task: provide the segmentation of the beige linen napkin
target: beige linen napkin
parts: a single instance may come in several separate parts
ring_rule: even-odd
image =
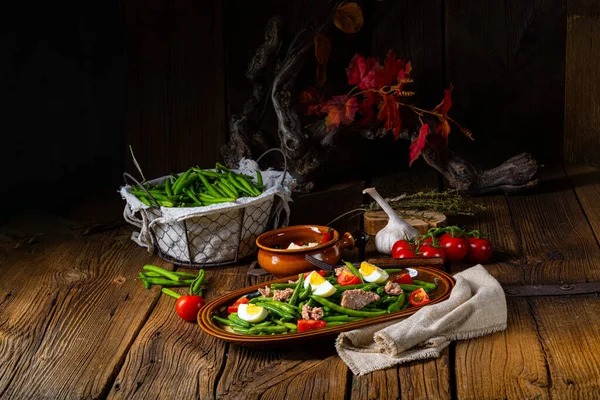
[[[355,375],[361,375],[398,364],[426,358],[439,357],[440,353],[451,341],[473,338],[506,329],[507,319],[506,302],[504,292],[498,281],[489,274],[482,265],[477,265],[455,275],[456,284],[448,299],[440,303],[424,307],[410,317],[399,322],[388,322],[356,330],[341,333],[336,340],[336,348],[339,355],[349,367]]]

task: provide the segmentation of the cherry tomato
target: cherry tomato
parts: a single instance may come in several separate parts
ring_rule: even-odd
[[[407,273],[402,273],[392,281],[401,284],[408,284],[412,285],[413,283],[412,277]]]
[[[442,259],[442,263],[445,263],[446,259],[446,256],[444,252],[441,248],[435,247],[432,246],[426,243],[421,245],[420,249],[421,253],[422,256],[426,258],[435,257],[439,257]]]
[[[238,306],[241,304],[245,304],[249,303],[249,299],[247,297],[243,296],[244,297],[240,297],[233,305],[229,306],[227,310],[229,314],[230,314],[234,312],[238,312]]]
[[[397,240],[392,247],[391,253],[393,258],[404,258],[402,257],[396,257],[395,253],[396,254],[401,250],[407,250],[412,252],[413,250],[413,245],[407,241],[405,240]]]
[[[468,243],[464,238],[460,237],[453,237],[445,233],[440,240],[440,244],[448,260],[454,262],[463,260],[467,254],[469,247]]]
[[[317,329],[324,328],[326,325],[326,321],[320,320],[305,320],[301,319],[297,321],[298,331],[300,332],[304,332]]]
[[[467,259],[472,262],[483,263],[487,262],[491,257],[493,250],[491,243],[486,239],[472,237],[472,238],[467,239],[469,246],[467,254]]]
[[[177,299],[176,304],[176,311],[179,316],[183,319],[187,321],[196,321],[199,310],[205,305],[205,301],[203,297],[195,295],[191,296],[182,296]]]
[[[394,254],[394,251],[392,254],[393,258],[401,259],[402,258],[410,258],[417,257],[416,253],[414,253],[414,251],[407,249],[400,249],[402,250],[397,250]]]
[[[359,277],[358,277],[351,273],[346,271],[344,271],[337,277],[337,281],[339,285],[344,286],[350,285],[359,284],[362,282]]]
[[[414,306],[420,306],[426,304],[430,302],[430,298],[429,297],[423,288],[420,288],[412,292],[409,298],[409,302]]]

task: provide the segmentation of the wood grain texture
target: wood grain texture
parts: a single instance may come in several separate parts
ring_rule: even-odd
[[[575,163],[590,163],[600,166],[600,78],[595,67],[600,63],[600,11],[596,0],[567,0],[567,11],[566,54],[565,81],[565,161]]]
[[[214,397],[216,383],[219,379],[223,363],[226,358],[227,344],[202,332],[197,323],[184,321],[175,313],[175,299],[163,294],[151,315],[131,347],[123,366],[114,384],[108,397],[116,399],[149,398],[196,398],[205,399]],[[210,288],[205,292],[207,301],[232,290],[241,288],[247,285],[244,274],[248,270],[247,265],[233,268],[220,270],[206,270],[207,283]],[[186,289],[176,289],[180,293],[186,293]]]
[[[565,18],[565,2],[561,0],[539,0],[523,2],[519,0],[478,2],[474,1],[448,0],[446,4],[446,81],[454,84],[452,116],[463,125],[473,132],[475,143],[456,134],[449,144],[460,154],[473,156],[472,160],[483,166],[491,167],[521,152],[531,152],[540,163],[562,160],[564,102]],[[543,132],[544,140],[540,140],[539,132]]]
[[[384,370],[376,371],[361,377],[352,377],[351,399],[388,399],[392,398],[401,399],[451,399],[449,356],[449,350],[445,349],[438,359],[415,362]]]
[[[570,165],[565,167],[568,175],[573,184],[576,195],[591,226],[596,236],[596,238],[600,243],[600,205],[597,200],[600,199],[600,169],[589,166],[578,166]]]
[[[522,284],[564,283],[573,283],[600,280],[600,272],[596,260],[600,259],[600,249],[585,214],[580,205],[569,180],[562,168],[548,168],[541,175],[539,190],[532,194],[520,196],[508,197],[514,228],[521,242],[521,249],[523,260],[519,267],[522,271],[516,273],[523,274]]]
[[[540,341],[538,329],[534,318],[529,309],[528,299],[509,299],[507,303],[508,309],[508,327],[506,331],[500,332],[474,339],[455,342],[454,372],[457,398],[467,400],[500,399],[549,398],[550,379],[548,375],[546,355]]]
[[[127,144],[131,144],[147,179],[185,170],[191,166],[212,167],[219,158],[220,147],[226,140],[224,64],[221,16],[221,3],[216,0],[204,1],[200,3],[189,0],[166,1],[162,0],[121,2],[122,13],[126,28],[128,59],[128,87]],[[131,161],[129,149],[123,149],[127,171],[139,176]]]
[[[347,385],[348,369],[344,362],[336,355],[333,339],[312,343],[311,346],[305,346],[288,350],[270,350],[246,348],[234,345],[230,345],[226,363],[215,393],[217,398],[236,399],[280,399],[285,398],[296,399],[313,398],[336,399],[344,399]],[[249,285],[271,280],[270,275],[261,277],[252,277]]]
[[[551,398],[570,399],[590,399],[600,397],[600,299],[598,295],[570,296],[554,298],[531,298],[531,311],[537,322],[540,339],[550,375],[549,386]]]
[[[4,272],[0,284],[0,398],[98,398],[106,395],[129,347],[144,323],[158,294],[157,290],[145,291],[136,278],[140,265],[157,262],[156,258],[138,247],[129,238],[130,230],[118,230],[88,238],[75,238],[64,235],[56,242],[33,244],[10,252],[7,257],[0,257],[0,269]]]

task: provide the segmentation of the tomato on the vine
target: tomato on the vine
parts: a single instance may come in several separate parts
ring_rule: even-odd
[[[454,262],[463,260],[467,254],[469,247],[467,240],[461,237],[454,237],[448,234],[444,234],[440,240],[440,244],[448,260]]]
[[[177,299],[176,304],[176,311],[179,316],[183,319],[187,321],[196,321],[199,310],[205,305],[205,301],[203,297],[195,295],[191,296],[182,296]]]
[[[412,252],[414,250],[414,246],[409,242],[405,240],[398,240],[393,244],[391,252],[393,258],[402,258],[400,257],[396,257],[395,254],[401,250],[408,250]]]
[[[475,237],[472,237],[467,240],[469,246],[467,254],[467,259],[472,262],[483,263],[487,262],[491,257],[493,250],[491,243],[486,239],[479,238]]]
[[[446,256],[444,252],[441,248],[435,247],[432,246],[426,243],[423,243],[420,248],[421,256],[428,258],[433,257],[439,257],[442,259],[442,263],[445,263],[446,259]]]
[[[417,257],[416,253],[414,251],[407,249],[401,249],[394,252],[392,252],[392,257],[397,259],[406,258],[410,258]]]

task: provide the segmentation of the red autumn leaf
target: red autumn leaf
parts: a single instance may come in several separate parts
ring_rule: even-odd
[[[384,127],[388,131],[392,131],[395,139],[399,138],[401,126],[401,121],[398,104],[396,102],[396,97],[392,95],[383,95],[383,101],[379,105],[379,111],[377,116],[378,120],[385,121]]]
[[[452,100],[451,96],[453,89],[453,85],[451,84],[448,90],[445,90],[444,98],[439,105],[435,107],[433,111],[442,114],[442,116],[440,119],[440,124],[436,128],[436,132],[444,138],[448,143],[448,137],[451,130],[449,125],[447,121],[448,112],[452,105]]]
[[[383,69],[381,72],[381,78],[382,85],[394,85],[394,80],[398,77],[399,71],[404,70],[406,63],[401,59],[396,59],[395,54],[391,51],[389,51],[385,60]]]
[[[299,96],[299,102],[302,106],[302,112],[306,115],[320,115],[323,107],[325,103],[325,97],[318,92],[316,88],[313,87],[302,91]]]
[[[349,84],[352,85],[358,85],[360,90],[364,90],[378,87],[376,80],[378,72],[381,68],[378,62],[375,58],[366,58],[358,54],[355,54],[346,70]]]
[[[413,165],[412,164],[421,154],[422,149],[426,146],[426,139],[429,133],[429,128],[428,124],[423,124],[420,129],[419,133],[419,137],[409,146],[410,152],[410,157],[409,166]]]
[[[334,23],[336,27],[337,27],[345,33],[355,33],[359,31],[364,24],[364,20],[361,8],[357,3],[353,2],[349,2],[338,7],[334,16]]]
[[[365,95],[365,99],[359,103],[359,111],[363,116],[359,123],[361,126],[365,126],[369,124],[372,119],[374,115],[373,105],[375,104],[376,93],[372,92],[367,92]]]
[[[358,103],[356,97],[350,98],[346,95],[335,96],[325,104],[321,110],[322,112],[327,113],[326,122],[327,131],[329,132],[342,124],[350,125],[354,120],[355,115],[358,108]]]

